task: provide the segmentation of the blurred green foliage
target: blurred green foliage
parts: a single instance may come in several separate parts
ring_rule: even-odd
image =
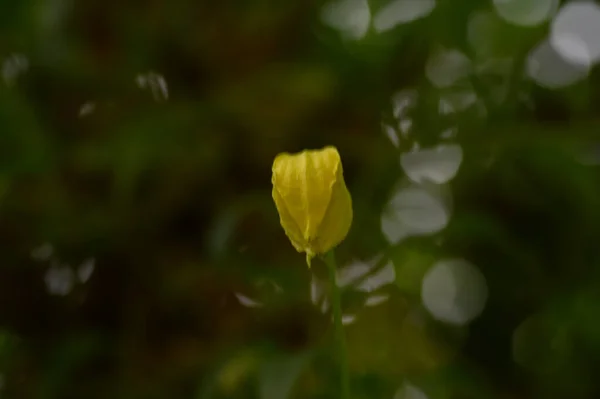
[[[51,0],[6,0],[0,14],[0,59],[6,64],[16,53],[25,56],[28,64],[13,78],[4,70],[0,92],[0,398],[335,398],[339,373],[333,350],[329,315],[310,302],[311,276],[325,280],[325,267],[317,260],[310,271],[283,234],[270,195],[271,162],[277,153],[334,144],[341,151],[347,184],[353,197],[355,219],[350,235],[337,252],[341,264],[382,254],[393,262],[396,277],[387,302],[375,307],[363,306],[361,294],[346,289],[343,304],[356,311],[356,321],[347,327],[352,387],[356,398],[391,398],[407,382],[418,385],[429,398],[595,398],[600,392],[595,373],[600,360],[600,251],[600,175],[597,164],[581,163],[582,155],[597,157],[598,102],[600,95],[597,70],[584,81],[554,92],[535,86],[522,72],[528,51],[547,33],[547,23],[531,28],[512,26],[491,13],[488,2],[439,0],[431,15],[380,34],[371,30],[361,41],[347,41],[319,20],[321,1],[115,2]],[[388,245],[380,230],[381,213],[397,182],[405,178],[398,156],[418,143],[425,148],[440,142],[440,132],[454,128],[465,158],[451,186],[453,216],[444,231]],[[424,311],[420,296],[421,279],[439,257],[462,257],[480,268],[491,292],[483,314],[467,327],[453,327],[436,321]],[[460,49],[479,63],[509,57],[508,71],[473,74],[469,81],[482,103],[463,112],[440,115],[438,99],[445,91],[430,85],[425,75],[426,60],[439,46]],[[397,150],[382,133],[381,120],[394,120],[390,97],[403,89],[417,90],[420,100],[412,110],[412,135],[402,137]],[[48,271],[66,265],[78,282],[61,296],[47,288]],[[488,12],[474,46],[468,42],[467,20],[476,12]],[[169,94],[162,93],[159,80],[140,88],[135,79],[153,71],[164,79]],[[53,252],[41,260],[32,258],[32,249],[49,242]],[[93,257],[95,266],[89,279],[79,277],[81,264]],[[244,306],[234,294],[242,293],[263,307]],[[386,2],[371,1],[374,10]]]

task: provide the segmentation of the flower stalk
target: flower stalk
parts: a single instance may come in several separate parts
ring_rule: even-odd
[[[353,217],[352,200],[344,180],[340,154],[334,146],[328,146],[318,150],[306,150],[296,154],[282,153],[275,157],[272,169],[272,196],[280,218],[280,223],[294,248],[299,252],[305,252],[308,268],[314,256],[322,256],[327,266],[331,285],[335,339],[337,346],[337,353],[340,364],[341,399],[350,399],[350,384],[345,337],[343,328],[340,290],[337,284],[334,248],[345,239],[350,229]]]
[[[331,288],[332,303],[335,332],[335,340],[337,344],[337,349],[338,359],[340,363],[340,371],[341,399],[350,399],[350,383],[346,342],[342,319],[341,299],[341,295],[339,287],[337,283],[336,272],[337,268],[334,251],[332,250],[325,254],[324,259],[327,266]]]

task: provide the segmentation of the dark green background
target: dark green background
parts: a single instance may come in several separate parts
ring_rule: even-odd
[[[317,260],[310,272],[281,230],[271,198],[271,162],[277,153],[335,144],[342,155],[347,185],[353,197],[355,218],[351,233],[338,249],[339,263],[386,254],[396,265],[397,286],[386,288],[392,298],[380,307],[360,309],[361,317],[347,329],[353,392],[357,398],[390,399],[407,378],[431,398],[592,398],[600,396],[597,374],[600,363],[600,174],[598,168],[578,162],[582,152],[596,153],[600,88],[595,69],[587,80],[562,90],[539,89],[522,73],[527,53],[547,34],[547,24],[528,29],[505,24],[492,40],[494,53],[514,58],[513,68],[504,77],[470,77],[487,114],[472,110],[440,117],[437,106],[440,93],[425,77],[426,58],[440,45],[473,55],[465,37],[468,18],[476,10],[489,9],[489,2],[440,0],[431,15],[381,34],[371,31],[360,41],[346,41],[319,21],[320,1],[81,1],[3,0],[0,9],[0,58],[22,53],[30,63],[13,84],[0,84],[0,365],[2,398],[283,398],[293,382],[295,398],[336,398],[339,368],[333,358],[330,322],[308,298],[311,272],[325,279],[325,266]],[[458,126],[457,142],[463,146],[464,160],[452,185],[453,211],[449,227],[436,235],[408,239],[395,246],[387,244],[380,230],[380,214],[397,181],[404,178],[398,155],[418,142],[424,148],[438,143],[440,131]],[[410,323],[405,315],[420,306],[419,289],[423,272],[440,257],[462,257],[481,268],[491,294],[482,316],[463,329],[428,320],[421,324]],[[77,284],[66,297],[49,294],[43,280],[51,261],[32,260],[30,251],[46,242],[54,247],[53,260],[74,267],[93,256],[96,267],[88,282]],[[391,119],[391,95],[405,88],[418,89],[421,98],[412,112],[414,133],[395,149],[381,130],[381,119]],[[168,84],[169,97],[160,101],[134,84],[137,74],[160,73]],[[235,299],[238,291],[267,303],[263,308],[245,308]],[[490,95],[499,79],[508,91],[499,101]],[[79,108],[89,100],[97,104],[92,114],[79,118]],[[359,293],[345,292],[344,305],[361,304]],[[527,104],[519,99],[522,92],[532,100]],[[374,10],[384,3],[371,1]]]

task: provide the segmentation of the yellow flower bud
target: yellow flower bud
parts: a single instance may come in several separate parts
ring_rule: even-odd
[[[353,216],[351,196],[345,185],[340,155],[335,147],[329,146],[319,150],[308,150],[295,154],[282,153],[275,158],[272,170],[273,198],[280,216],[280,222],[286,234],[297,251],[306,253],[308,265],[314,256],[326,253],[340,243],[346,236],[350,228]]]

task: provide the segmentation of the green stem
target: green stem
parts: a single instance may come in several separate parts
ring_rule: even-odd
[[[340,363],[341,373],[341,399],[350,399],[350,380],[349,375],[347,353],[345,335],[343,327],[342,318],[341,299],[340,290],[337,284],[336,273],[336,262],[333,249],[325,255],[324,259],[328,269],[330,282],[332,289],[332,301],[335,330],[335,336],[338,346],[338,355]]]

